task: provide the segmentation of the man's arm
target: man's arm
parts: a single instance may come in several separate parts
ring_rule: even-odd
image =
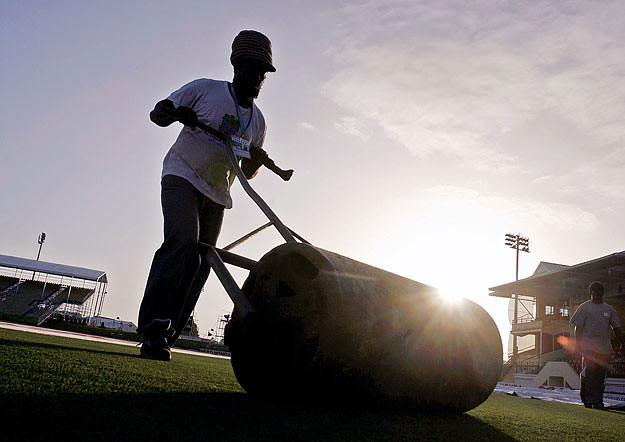
[[[621,346],[622,349],[625,343],[620,329],[620,327],[614,327],[613,329],[617,339]]]
[[[247,179],[251,179],[256,176],[260,167],[263,165],[263,161],[268,158],[268,154],[261,148],[257,146],[252,145],[250,148],[250,152],[251,158],[249,159],[243,158],[241,161],[241,168],[243,172]]]
[[[574,331],[574,332],[573,353],[579,353],[580,351],[580,346],[579,344],[581,337],[582,328],[578,326],[575,326]]]
[[[179,121],[193,129],[197,126],[198,120],[196,113],[190,108],[183,106],[175,107],[174,103],[171,100],[165,99],[158,102],[150,113],[150,120],[161,127],[166,127],[170,125],[175,121]]]
[[[573,353],[580,353],[580,343],[582,335],[583,327],[585,323],[586,315],[586,303],[580,305],[571,317],[570,322],[574,327],[574,336],[572,349]]]

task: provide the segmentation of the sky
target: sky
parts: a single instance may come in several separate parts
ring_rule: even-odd
[[[37,237],[43,230],[48,235],[40,259],[106,271],[110,282],[102,314],[135,322],[152,256],[163,238],[159,183],[163,158],[181,128],[179,124],[160,129],[147,118],[155,103],[194,78],[233,79],[229,60],[231,40],[242,29],[257,29],[271,38],[276,72],[269,74],[257,102],[267,121],[265,149],[280,167],[296,169],[288,183],[265,169],[250,183],[286,224],[314,245],[439,288],[450,297],[462,296],[481,304],[497,322],[506,351],[509,329],[507,300],[489,297],[489,287],[515,280],[515,252],[503,245],[506,232],[530,237],[530,253],[520,254],[519,277],[529,277],[540,261],[574,264],[625,249],[625,127],[625,29],[622,25],[625,3],[618,1],[319,1],[214,2],[194,1],[6,1],[0,3],[0,94],[4,102],[0,128],[0,253],[34,259],[38,251]],[[236,182],[232,190],[234,205],[226,214],[218,246],[224,246],[267,221]],[[212,274],[195,311],[202,337],[233,304]],[[266,231],[233,250],[255,260],[282,242],[276,231]],[[233,267],[232,273],[241,284],[246,272]]]

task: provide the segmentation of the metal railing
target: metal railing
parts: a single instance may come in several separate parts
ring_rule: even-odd
[[[516,321],[512,320],[512,324],[519,324],[530,323],[536,321],[554,322],[559,321],[568,321],[571,317],[568,315],[556,314],[551,314],[549,315],[545,315],[541,317],[535,318],[532,316],[526,316],[518,318]]]

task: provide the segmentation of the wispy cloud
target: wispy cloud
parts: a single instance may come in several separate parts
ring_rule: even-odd
[[[325,86],[326,94],[349,114],[377,122],[388,137],[403,145],[412,153],[422,157],[442,153],[479,167],[513,167],[516,152],[498,143],[503,135],[547,112],[559,115],[588,135],[596,150],[625,139],[621,116],[625,113],[625,32],[621,22],[625,7],[621,2],[569,2],[539,1],[528,3],[437,1],[372,1],[347,5],[337,16],[339,32],[333,36],[338,42],[331,50],[339,68]]]
[[[369,136],[364,133],[365,127],[363,123],[358,119],[351,116],[341,117],[341,119],[333,125],[339,130],[349,135],[357,137],[364,141],[368,140]]]
[[[532,183],[536,183],[535,184],[550,180],[551,179],[554,177],[550,175],[543,175],[545,176],[541,176],[532,180]]]
[[[442,208],[448,207],[452,213],[464,213],[461,219],[467,219],[471,212],[479,214],[470,218],[481,220],[488,218],[495,224],[493,218],[508,224],[514,223],[522,228],[529,228],[533,229],[539,225],[543,231],[557,230],[582,233],[594,232],[598,228],[599,222],[596,215],[571,204],[547,202],[528,198],[514,198],[506,197],[495,194],[484,194],[471,189],[455,186],[438,186],[423,190],[418,197],[434,201],[437,207]],[[470,209],[469,213],[463,212]]]

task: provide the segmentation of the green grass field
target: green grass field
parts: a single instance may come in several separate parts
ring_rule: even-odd
[[[364,410],[350,410],[273,404],[250,398],[238,385],[227,360],[175,353],[170,363],[143,360],[138,357],[138,348],[84,341],[0,329],[1,439],[15,441],[92,441],[355,441],[464,440],[497,441],[623,441],[625,437],[625,413],[585,409],[579,406],[512,397],[496,393],[477,408],[467,413],[455,416]]]

